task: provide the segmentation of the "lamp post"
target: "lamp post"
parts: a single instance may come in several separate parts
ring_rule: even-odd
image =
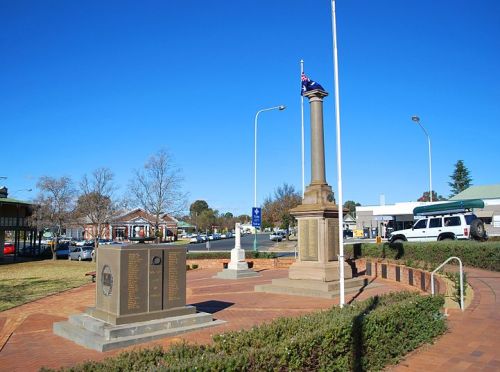
[[[430,137],[427,132],[425,128],[421,125],[419,116],[412,116],[411,119],[419,125],[424,132],[427,138],[428,142],[428,147],[429,167],[429,199],[431,203],[433,201],[432,190],[432,170],[431,149],[431,142]]]
[[[259,110],[255,115],[254,128],[254,207],[257,208],[257,136],[258,118],[259,114],[266,111],[276,110],[282,111],[286,109],[286,106],[282,105],[278,105],[280,106],[276,106]],[[253,250],[256,251],[257,249],[257,245],[256,230],[255,228],[254,241]]]

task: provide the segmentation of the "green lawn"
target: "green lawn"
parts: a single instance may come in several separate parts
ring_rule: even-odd
[[[0,312],[16,306],[45,297],[45,296],[63,291],[68,289],[77,287],[90,282],[89,277],[85,277],[85,273],[95,270],[95,262],[83,262],[63,260],[54,261],[50,260],[0,265]]]

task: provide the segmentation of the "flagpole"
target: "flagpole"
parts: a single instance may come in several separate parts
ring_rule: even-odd
[[[304,135],[304,98],[302,94],[301,95],[301,162],[302,168],[302,198],[304,198],[305,186],[305,162]],[[301,58],[300,64],[301,66],[301,78],[304,71],[304,62]]]
[[[339,232],[339,262],[340,296],[340,305],[341,309],[345,305],[344,276],[344,252],[343,229],[343,198],[342,189],[341,148],[340,115],[339,85],[338,68],[338,57],[337,44],[336,21],[336,17],[335,0],[331,0],[332,18],[333,55],[334,69],[335,99],[336,132],[337,162],[338,184]]]

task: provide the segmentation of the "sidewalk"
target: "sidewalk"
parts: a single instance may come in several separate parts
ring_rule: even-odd
[[[395,367],[387,369],[392,371],[500,371],[500,273],[470,268],[466,268],[467,279],[474,290],[474,298],[470,306],[463,313],[459,310],[449,310],[449,332],[437,340],[435,344],[422,347],[409,355]]]

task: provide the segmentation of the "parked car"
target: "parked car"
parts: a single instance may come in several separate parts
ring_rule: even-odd
[[[14,244],[10,243],[4,243],[4,255],[9,254],[14,254],[15,250],[15,248]]]
[[[485,231],[483,222],[473,213],[451,213],[442,215],[430,215],[417,220],[411,229],[393,231],[390,235],[389,242],[394,243],[409,241],[422,241],[461,240],[469,239],[482,240],[486,240],[487,236]]]
[[[87,246],[79,247],[81,246],[75,246],[77,247],[72,247],[71,251],[69,254],[68,259],[71,260],[76,260],[80,261],[85,260],[92,260],[94,250],[93,247]]]
[[[349,229],[344,229],[343,232],[343,237],[346,238],[353,238],[353,231]]]
[[[55,252],[56,256],[56,258],[68,258],[70,251],[70,243],[68,242],[58,243],[58,247]]]
[[[192,243],[198,243],[203,242],[203,240],[199,235],[195,235],[191,237],[189,242]]]
[[[275,241],[280,242],[283,240],[283,236],[280,233],[274,232],[270,234],[269,238],[271,241]]]

